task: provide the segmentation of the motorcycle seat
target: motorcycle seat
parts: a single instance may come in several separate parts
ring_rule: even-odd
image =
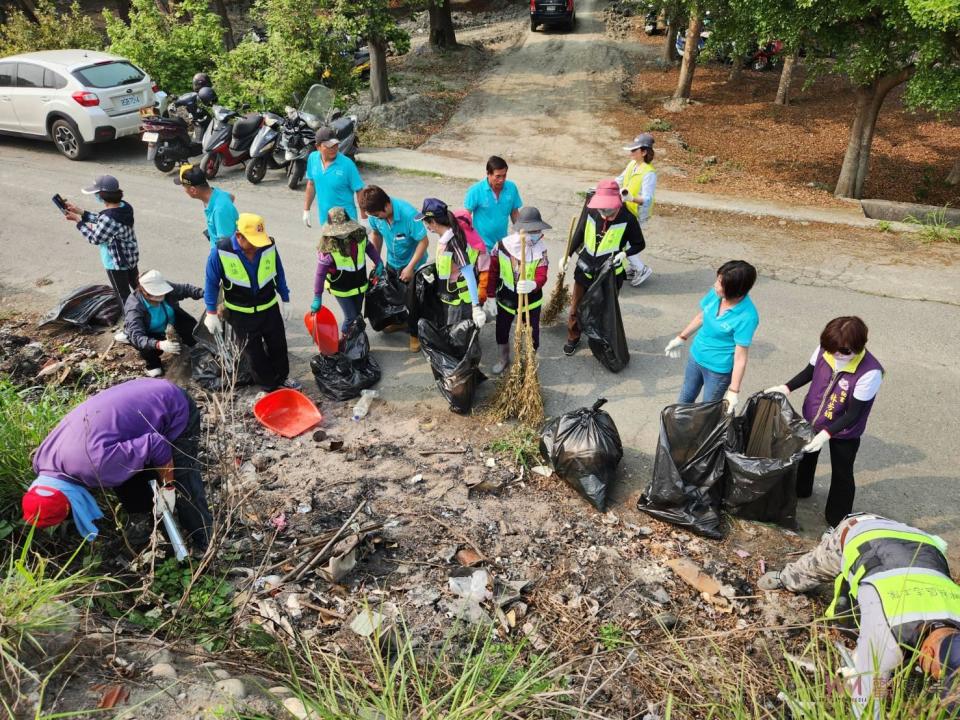
[[[238,139],[253,135],[257,132],[261,122],[261,116],[256,113],[251,113],[234,123],[232,132],[233,138]]]

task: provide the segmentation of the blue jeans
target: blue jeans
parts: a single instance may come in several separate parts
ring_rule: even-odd
[[[337,300],[343,314],[344,318],[340,328],[342,333],[345,332],[352,321],[361,314],[364,295],[360,294],[355,296],[345,297],[341,297],[337,296]]]
[[[690,355],[685,370],[683,382],[678,400],[681,403],[693,403],[703,388],[702,402],[711,402],[721,400],[730,384],[732,373],[717,373],[702,366]]]

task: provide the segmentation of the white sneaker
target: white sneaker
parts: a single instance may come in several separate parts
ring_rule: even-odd
[[[114,340],[118,343],[129,344],[128,336],[124,331],[120,331],[114,334]]]
[[[509,358],[505,359],[500,358],[492,367],[492,373],[495,375],[499,375],[506,369],[510,362]]]
[[[638,287],[644,283],[652,274],[652,268],[649,266],[644,266],[643,270],[633,276],[630,283],[634,287]]]
[[[147,377],[154,378],[159,377],[163,375],[163,368],[153,368],[145,370],[145,374]]]

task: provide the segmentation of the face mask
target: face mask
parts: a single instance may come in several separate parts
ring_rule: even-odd
[[[527,234],[527,238],[530,243],[536,243],[540,241],[543,236],[542,232],[532,232]]]
[[[105,204],[105,202],[99,194],[96,194],[95,197],[97,201],[98,204],[103,205]]]
[[[854,355],[852,354],[843,354],[835,353],[833,356],[837,367],[841,368],[845,366],[853,359]]]

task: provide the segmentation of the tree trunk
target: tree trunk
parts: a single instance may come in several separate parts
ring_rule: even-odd
[[[131,5],[130,0],[116,0],[118,15],[124,22],[129,24]]]
[[[224,0],[214,0],[214,6],[216,11],[219,16],[223,34],[223,43],[225,50],[229,51],[235,47],[232,29],[227,10]]]
[[[15,4],[20,11],[33,23],[38,23],[35,4],[30,0],[16,0]]]
[[[665,44],[663,47],[662,60],[667,63],[674,63],[680,58],[675,47],[678,30],[679,19],[675,17],[668,18]]]
[[[877,121],[882,104],[890,91],[907,80],[913,72],[911,67],[897,73],[881,76],[868,85],[855,87],[856,109],[840,174],[834,194],[838,197],[859,199],[862,195],[865,181],[868,171],[873,138]]]
[[[169,15],[170,13],[170,8],[168,3],[164,0],[155,0],[155,4],[159,11],[164,14]]]
[[[428,6],[430,33],[429,37],[430,45],[436,50],[447,50],[456,48],[457,44],[454,26],[451,13],[450,0],[431,0]]]
[[[698,54],[698,45],[703,23],[699,11],[694,11],[690,18],[686,34],[685,50],[680,70],[677,88],[672,98],[680,100],[689,100]]]
[[[734,56],[731,68],[727,80],[728,83],[738,83],[742,78],[743,64],[740,58]]]
[[[386,42],[381,39],[370,38],[368,43],[370,54],[370,85],[371,101],[374,106],[383,104],[393,100],[388,85]]]
[[[955,186],[960,184],[960,157],[954,163],[950,172],[945,180],[946,185]]]
[[[785,106],[789,104],[789,94],[792,82],[795,67],[799,54],[799,50],[795,50],[784,58],[784,63],[782,68],[776,97],[774,103]]]

